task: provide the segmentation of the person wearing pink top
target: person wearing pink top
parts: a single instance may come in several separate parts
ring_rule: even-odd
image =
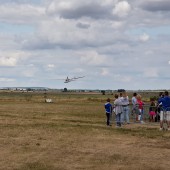
[[[138,109],[138,119],[141,123],[145,123],[143,121],[143,113],[144,109],[143,108],[144,102],[143,102],[140,94],[138,94],[137,97],[137,102],[136,102]]]

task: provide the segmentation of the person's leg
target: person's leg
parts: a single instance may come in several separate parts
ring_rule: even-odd
[[[107,122],[106,120],[107,127],[109,124],[110,118],[110,114],[108,113],[106,113]]]
[[[112,113],[110,113],[109,122],[110,126],[112,123]]]
[[[152,117],[149,113],[149,122],[152,122]]]
[[[154,122],[154,115],[151,115],[151,119],[152,121],[150,122]]]
[[[156,112],[153,112],[153,122],[155,122],[156,116]]]
[[[162,130],[163,126],[163,111],[160,111],[160,130]]]
[[[136,120],[138,123],[139,119],[139,110],[140,109],[136,108]]]
[[[167,111],[167,120],[168,130],[170,130],[170,111]]]
[[[140,114],[141,114],[140,121],[141,123],[145,123],[143,121],[144,114],[144,110],[142,109],[141,109]]]
[[[121,118],[122,118],[119,112],[116,116],[116,127],[120,127],[121,125]]]
[[[150,111],[149,116],[149,122],[153,122],[153,117]]]
[[[122,117],[120,118],[121,120],[120,119],[122,125],[125,121],[125,108],[123,106],[123,113],[119,115]]]
[[[135,123],[136,119],[136,111],[135,106],[132,106],[132,108],[131,115]]]
[[[116,127],[119,127],[119,120],[120,122],[119,118],[119,114],[116,114]]]
[[[125,112],[126,117],[126,121],[129,125],[129,107],[127,105]]]
[[[121,117],[123,116],[120,116],[124,113],[119,113],[118,116],[119,124],[120,128],[122,124]]]

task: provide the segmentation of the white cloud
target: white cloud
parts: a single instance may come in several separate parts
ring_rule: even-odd
[[[26,23],[26,24],[37,21],[38,21],[38,23],[40,18],[45,16],[45,8],[40,7],[36,6],[36,7],[32,5],[28,4],[22,4],[9,3],[2,5],[1,3],[0,8],[0,12],[1,10],[0,17],[0,21],[11,23],[15,23],[13,24],[19,23],[21,24]]]
[[[124,24],[124,23],[119,21],[115,21],[111,23],[111,27],[115,29],[117,29],[121,28]]]
[[[147,68],[146,70],[145,68],[143,75],[145,76],[143,77],[151,78],[155,78],[159,76],[158,73],[158,72],[157,68]]]
[[[100,4],[105,5],[109,5],[113,6],[114,4],[115,3],[119,0],[105,0],[100,2],[102,3]]]
[[[50,68],[54,68],[56,66],[53,64],[48,64],[47,67]]]
[[[26,70],[22,70],[24,71],[19,74],[22,75],[23,77],[32,78],[30,77],[35,77],[37,71],[34,69],[30,69],[32,70],[28,69]]]
[[[139,39],[141,40],[139,41],[145,42],[149,40],[150,38],[150,36],[148,34],[144,33],[141,35],[140,35]]]
[[[102,68],[101,70],[101,74],[102,76],[106,76],[110,74],[108,69],[106,68]]]
[[[119,74],[115,74],[114,77],[114,81],[121,82],[121,83],[126,82],[128,83],[132,82],[132,77],[131,76],[127,76]],[[121,84],[121,85],[122,85],[123,84]]]
[[[79,74],[80,73],[84,73],[86,71],[84,69],[80,68],[76,68],[72,71]]]
[[[80,60],[83,64],[96,66],[98,65],[102,65],[106,63],[107,63],[106,57],[102,55],[100,55],[96,52],[94,51],[89,51],[91,52],[87,52],[83,54],[81,54],[81,56]]]
[[[114,9],[113,10],[113,14],[115,14],[120,17],[126,17],[129,13],[131,10],[131,5],[126,1],[122,1],[120,2],[119,2],[116,4]]]
[[[13,57],[0,57],[0,66],[16,66],[17,62],[17,59]]]
[[[0,82],[14,82],[15,80],[16,79],[4,78],[0,78]]]

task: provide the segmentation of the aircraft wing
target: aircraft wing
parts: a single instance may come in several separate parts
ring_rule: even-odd
[[[68,79],[70,80],[65,80],[64,83],[68,83],[72,81],[77,81],[74,79]]]
[[[84,77],[86,76],[81,76],[83,77],[74,77],[73,79],[85,78]]]

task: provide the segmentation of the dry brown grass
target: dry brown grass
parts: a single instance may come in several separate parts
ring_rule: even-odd
[[[68,95],[70,96],[61,95],[49,96],[54,99],[54,103],[45,103],[44,101],[43,94],[31,94],[33,95],[29,101],[22,94],[12,95],[3,95],[0,104],[0,169],[5,170],[79,170],[83,169],[94,170],[104,170],[108,169],[121,170],[167,170],[170,165],[169,159],[170,151],[170,146],[169,142],[170,136],[170,132],[158,132],[159,125],[157,124],[152,125],[148,124],[143,125],[137,124],[126,125],[120,129],[105,126],[105,115],[101,96],[79,95]]]

